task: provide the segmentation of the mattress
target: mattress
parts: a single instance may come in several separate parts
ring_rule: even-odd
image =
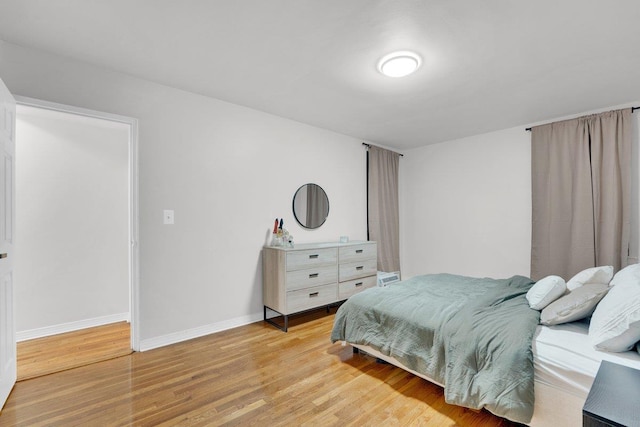
[[[534,356],[534,367],[535,381],[578,397],[584,400],[587,396],[602,360],[608,361],[640,370],[640,355],[635,351],[629,351],[622,353],[612,353],[595,350],[588,340],[588,323],[582,322],[573,322],[555,326],[546,326],[538,325],[534,338],[532,348]]]

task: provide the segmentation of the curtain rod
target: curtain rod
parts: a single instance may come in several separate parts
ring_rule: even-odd
[[[631,107],[631,111],[632,113],[639,109],[640,109],[640,107]],[[525,131],[531,131],[532,128],[530,127],[528,128],[526,128]]]
[[[389,150],[387,150],[392,152],[396,154],[397,154],[402,157],[404,156],[403,154],[399,153]],[[369,147],[371,147],[371,145],[363,142],[362,145]],[[639,106],[638,108],[640,108]]]

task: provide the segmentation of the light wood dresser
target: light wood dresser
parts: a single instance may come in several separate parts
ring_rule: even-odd
[[[264,320],[286,332],[288,328],[288,315],[331,304],[345,300],[356,293],[376,285],[377,263],[377,242],[363,241],[355,241],[346,243],[299,244],[292,248],[284,247],[264,247],[263,252],[263,292]],[[268,309],[284,316],[284,327],[267,316]]]

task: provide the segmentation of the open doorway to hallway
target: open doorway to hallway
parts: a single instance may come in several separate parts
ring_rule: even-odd
[[[20,244],[15,256],[15,311],[18,346],[18,379],[37,376],[130,353],[133,343],[130,326],[132,319],[132,272],[136,270],[132,262],[132,238],[131,155],[131,124],[48,107],[19,104],[17,110],[16,139],[16,231]]]

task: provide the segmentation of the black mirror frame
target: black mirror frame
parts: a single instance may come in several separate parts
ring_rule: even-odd
[[[294,194],[292,201],[292,210],[295,218],[299,225],[306,229],[316,229],[322,226],[326,221],[329,215],[330,209],[330,204],[328,196],[326,192],[322,187],[317,184],[313,183],[306,183],[298,188]],[[295,209],[295,205],[296,197],[301,189],[306,187],[310,185],[314,185],[318,187],[323,193],[327,202],[326,214],[323,219],[321,223],[314,227],[310,227],[305,224],[299,219]]]

